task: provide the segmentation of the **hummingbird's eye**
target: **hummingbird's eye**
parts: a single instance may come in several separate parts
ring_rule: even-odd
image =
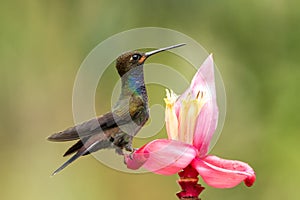
[[[141,55],[137,54],[133,54],[135,55],[132,55],[131,59],[136,61],[140,59]]]

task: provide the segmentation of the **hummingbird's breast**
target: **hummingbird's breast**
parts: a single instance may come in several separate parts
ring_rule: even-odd
[[[139,95],[133,94],[131,97],[129,105],[130,111],[130,115],[133,120],[137,125],[141,125],[141,126],[145,124],[149,117],[149,112],[148,105],[147,96],[143,95]]]
[[[121,93],[120,98],[123,102],[127,102],[128,110],[129,108],[129,113],[131,118],[135,123],[137,126],[141,127],[146,123],[149,117],[148,102],[148,98],[147,91],[145,85],[144,79],[143,66],[138,66],[131,70],[123,76],[122,77],[122,89]]]

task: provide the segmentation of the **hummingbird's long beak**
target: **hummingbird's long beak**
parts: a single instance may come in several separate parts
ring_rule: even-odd
[[[162,48],[148,52],[147,52],[143,55],[145,55],[145,58],[147,58],[151,56],[160,52],[168,50],[179,47],[186,45],[185,43],[181,43],[181,44],[174,45],[167,47]]]
[[[174,45],[167,47],[162,48],[148,52],[147,52],[140,58],[139,63],[139,64],[143,64],[147,58],[151,56],[160,52],[168,50],[179,47],[186,45],[185,43],[181,43],[181,44]]]

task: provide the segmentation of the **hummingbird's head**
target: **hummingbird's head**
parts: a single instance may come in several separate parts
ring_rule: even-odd
[[[132,52],[127,52],[118,57],[116,61],[116,67],[118,72],[121,77],[129,71],[140,65],[144,65],[143,64],[147,58],[147,57],[144,53],[136,51],[130,51]]]
[[[124,53],[116,59],[116,67],[118,72],[121,77],[125,74],[132,69],[133,69],[138,66],[143,65],[147,58],[157,53],[165,51],[171,49],[179,47],[184,45],[186,44],[179,44],[171,46],[163,48],[162,48],[148,52],[145,53],[137,51],[133,51]]]

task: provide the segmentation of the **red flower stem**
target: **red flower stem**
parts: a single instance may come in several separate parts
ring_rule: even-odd
[[[198,173],[194,168],[189,165],[190,166],[188,166],[180,172],[178,174],[180,177],[181,178],[177,181],[180,186],[182,190],[176,194],[179,199],[184,200],[200,200],[199,197],[200,193],[205,189],[199,184],[198,183]]]

